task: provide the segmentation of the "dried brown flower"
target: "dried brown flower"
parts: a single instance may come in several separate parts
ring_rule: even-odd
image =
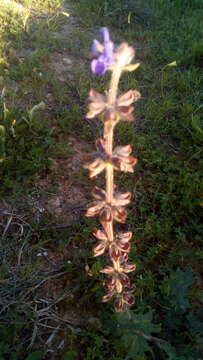
[[[134,171],[133,166],[137,163],[138,159],[128,155],[131,155],[132,149],[130,145],[125,145],[127,146],[117,146],[113,152],[112,158],[112,162],[114,166],[115,169],[118,170],[125,172],[129,172],[133,173]]]
[[[91,119],[103,113],[104,117],[103,118],[104,122],[109,121],[118,121],[119,119],[127,121],[133,121],[134,119],[132,114],[134,107],[130,105],[140,99],[141,94],[137,91],[129,90],[128,92],[120,96],[116,102],[114,108],[108,104],[108,91],[105,97],[92,89],[89,94],[90,103],[89,104],[89,111],[86,116],[86,118]]]

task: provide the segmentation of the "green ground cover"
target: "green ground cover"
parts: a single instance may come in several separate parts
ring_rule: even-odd
[[[151,1],[131,0],[80,0],[63,3],[58,0],[36,1],[25,0],[18,3],[23,5],[23,11],[11,6],[0,5],[0,86],[1,92],[0,115],[1,235],[0,302],[0,360],[74,359],[149,360],[200,360],[203,348],[202,337],[203,328],[202,237],[203,233],[202,216],[203,203],[201,182],[203,157],[202,144],[203,139],[202,116],[202,64],[203,60],[202,33],[203,4],[201,0],[155,0]],[[41,206],[41,199],[60,193],[62,181],[72,189],[71,181],[89,195],[92,187],[88,182],[86,169],[68,167],[77,152],[71,136],[91,151],[93,142],[101,132],[101,127],[96,123],[87,123],[84,119],[88,92],[91,87],[103,92],[109,77],[108,73],[103,79],[89,74],[89,48],[100,26],[108,26],[115,42],[127,41],[135,47],[141,66],[135,73],[122,77],[120,90],[137,89],[143,94],[135,109],[136,122],[132,124],[121,123],[116,134],[118,144],[132,144],[135,156],[139,159],[135,174],[116,176],[121,188],[132,192],[134,201],[130,204],[127,227],[135,234],[130,258],[138,265],[134,277],[136,302],[130,311],[119,316],[115,315],[110,304],[101,304],[102,288],[102,276],[99,271],[103,265],[103,259],[92,259],[91,249],[93,241],[91,234],[96,224],[95,220],[85,219],[81,213],[77,220],[64,227],[59,214]],[[68,62],[67,58],[72,61],[71,76],[61,80],[61,68]],[[89,200],[91,196],[84,194],[84,202]]]

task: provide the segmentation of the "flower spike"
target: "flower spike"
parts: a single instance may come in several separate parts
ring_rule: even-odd
[[[103,302],[107,302],[114,298],[114,306],[116,311],[120,312],[125,310],[126,306],[134,305],[133,288],[128,274],[136,269],[136,265],[127,261],[130,252],[132,232],[115,232],[114,227],[114,222],[125,223],[127,216],[127,212],[125,208],[131,201],[131,193],[128,191],[122,193],[118,191],[114,183],[114,170],[133,173],[134,167],[138,161],[135,157],[131,156],[132,148],[130,145],[118,146],[113,149],[114,131],[115,127],[120,120],[133,122],[134,118],[133,114],[134,108],[132,104],[140,99],[141,94],[135,90],[130,90],[117,97],[119,79],[123,71],[134,71],[140,64],[130,64],[135,54],[135,50],[125,42],[116,48],[110,37],[108,29],[104,27],[99,31],[104,41],[100,42],[95,39],[92,46],[92,51],[94,58],[91,63],[91,68],[92,72],[98,75],[102,75],[108,70],[112,71],[112,75],[109,88],[104,95],[91,88],[89,95],[89,110],[85,118],[92,119],[99,116],[103,122],[104,129],[103,136],[96,140],[96,151],[92,159],[93,160],[84,166],[90,171],[90,179],[105,171],[106,179],[105,190],[99,187],[94,187],[92,194],[94,200],[88,207],[86,213],[88,217],[98,216],[102,229],[95,230],[93,234],[98,241],[93,248],[93,257],[101,256],[105,254],[108,260],[108,265],[99,271],[108,278],[104,281],[104,286],[107,291],[102,300]]]

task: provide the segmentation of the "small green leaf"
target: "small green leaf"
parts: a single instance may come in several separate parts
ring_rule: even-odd
[[[5,86],[2,90],[1,94],[1,98],[2,100],[5,96],[5,92],[6,92]]]
[[[131,72],[137,69],[140,65],[140,63],[135,63],[137,64],[131,64],[127,66],[123,67],[123,70]]]
[[[174,61],[170,63],[165,66],[173,67],[177,66],[177,62],[175,61]]]
[[[5,101],[3,104],[3,109],[4,121],[5,123],[8,118],[10,114],[10,112],[6,106]]]
[[[63,12],[61,12],[59,13],[65,16],[68,17],[71,15],[69,13],[65,12],[61,11]]]
[[[129,12],[128,15],[128,24],[132,23],[131,22],[131,14],[133,13]]]
[[[202,137],[203,135],[203,129],[201,127],[201,121],[199,116],[198,115],[194,115],[192,114],[191,124],[194,130]]]
[[[5,127],[2,125],[0,125],[0,163],[4,161],[5,157]]]
[[[44,110],[45,108],[45,104],[43,101],[33,107],[28,113],[29,113],[29,117],[31,121],[32,120],[35,112],[40,110]]]

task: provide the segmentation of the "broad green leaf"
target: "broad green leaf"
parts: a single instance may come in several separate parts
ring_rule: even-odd
[[[140,313],[136,314],[129,310],[124,313],[118,314],[117,317],[119,324],[124,327],[129,326],[130,326],[130,328],[140,332],[140,331],[149,336],[153,333],[158,333],[162,330],[159,324],[154,324],[152,323],[153,317],[153,312],[152,310],[146,313]]]
[[[152,347],[151,349],[149,341],[151,337],[151,334],[158,333],[161,331],[160,325],[152,323],[153,317],[153,311],[150,311],[144,314],[140,313],[136,314],[129,310],[128,309],[125,313],[121,313],[117,314],[117,319],[120,326],[121,335],[125,345],[126,349],[128,350],[127,359],[133,359],[137,358],[141,359],[145,359],[145,352],[151,352],[153,356]]]
[[[190,268],[189,268],[185,270],[184,271],[179,268],[175,271],[171,272],[171,274],[163,280],[160,286],[160,289],[167,301],[174,310],[177,311],[185,312],[190,306],[189,302],[190,286],[195,282],[195,278],[194,274]]]
[[[177,355],[174,347],[170,345],[170,343],[166,341],[161,341],[156,343],[159,348],[163,350],[164,350],[168,357],[167,356],[167,360],[180,360],[180,359],[179,355]]]
[[[143,336],[138,334],[134,334],[127,333],[123,335],[123,338],[122,338],[126,348],[128,351],[126,358],[127,359],[146,359],[145,357],[145,353],[148,352],[149,352],[153,353],[151,348],[145,338],[143,338]]]

